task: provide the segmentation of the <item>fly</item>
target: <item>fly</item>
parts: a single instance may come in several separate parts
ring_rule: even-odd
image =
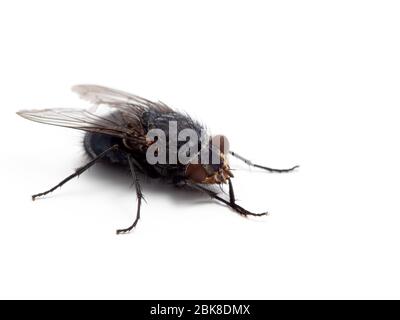
[[[236,203],[232,182],[233,175],[228,160],[229,155],[235,157],[249,165],[271,172],[291,172],[299,166],[286,169],[275,169],[255,164],[230,149],[228,139],[222,135],[210,135],[204,126],[186,114],[174,110],[162,102],[154,102],[122,91],[95,85],[79,85],[72,88],[80,97],[98,105],[107,106],[109,112],[103,115],[83,109],[51,109],[20,111],[18,115],[29,120],[41,123],[85,131],[84,148],[89,157],[90,161],[50,189],[32,196],[32,200],[47,195],[84,172],[98,162],[103,161],[111,165],[121,165],[129,168],[135,186],[137,198],[137,211],[133,223],[127,228],[117,230],[117,234],[129,232],[136,226],[140,218],[143,195],[138,173],[171,182],[176,185],[184,185],[198,190],[223,203],[243,216],[263,216],[268,212],[258,213],[250,212]],[[229,184],[229,196],[227,200],[208,186]]]

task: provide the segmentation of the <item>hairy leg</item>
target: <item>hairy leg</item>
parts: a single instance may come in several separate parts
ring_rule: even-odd
[[[137,210],[136,217],[132,225],[129,227],[125,229],[121,229],[117,230],[117,234],[126,233],[130,232],[137,224],[140,218],[141,200],[142,202],[143,196],[139,180],[135,168],[135,164],[134,166],[135,161],[130,154],[129,156],[128,154],[128,160],[132,176],[136,190],[137,200],[138,198]]]
[[[38,197],[44,196],[52,192],[74,178],[78,176],[94,165],[94,164],[105,156],[108,152],[113,151],[118,149],[118,145],[115,145],[100,154],[92,160],[85,165],[77,169],[75,173],[72,174],[50,189],[44,192],[39,193],[31,196],[33,201]]]
[[[253,213],[236,204],[234,196],[233,188],[230,179],[229,180],[229,195],[230,197],[229,201],[226,200],[219,196],[214,192],[200,185],[190,185],[193,187],[206,193],[212,198],[225,204],[241,215],[246,216],[263,216],[268,214],[267,212],[261,213]]]
[[[251,166],[269,171],[270,172],[284,173],[292,171],[299,167],[298,165],[288,169],[275,169],[267,167],[252,163],[251,161],[232,151],[230,151],[230,154],[235,157],[239,159],[245,163]]]

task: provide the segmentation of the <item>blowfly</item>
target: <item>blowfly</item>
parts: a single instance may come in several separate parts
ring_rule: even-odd
[[[50,189],[32,196],[32,200],[47,195],[82,173],[100,161],[113,165],[125,166],[130,170],[136,191],[137,199],[137,211],[133,223],[127,228],[117,230],[117,234],[129,232],[136,226],[140,218],[143,195],[138,173],[170,182],[178,186],[186,186],[207,194],[214,199],[227,205],[242,216],[262,216],[268,213],[252,213],[236,203],[232,182],[233,175],[228,160],[229,155],[235,157],[251,166],[272,172],[291,172],[299,166],[288,169],[275,169],[255,164],[230,149],[228,139],[222,135],[210,135],[204,126],[184,113],[174,110],[162,102],[154,102],[122,91],[95,85],[79,85],[72,88],[80,97],[100,106],[106,106],[108,111],[105,115],[83,109],[50,109],[21,111],[16,113],[26,119],[41,123],[85,131],[84,148],[89,157],[90,161]],[[221,186],[228,183],[229,191],[226,197],[209,186]]]

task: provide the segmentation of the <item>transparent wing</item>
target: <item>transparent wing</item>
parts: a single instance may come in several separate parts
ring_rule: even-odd
[[[118,118],[114,114],[109,117],[105,116],[100,116],[89,112],[83,109],[72,109],[60,108],[58,109],[28,110],[17,112],[18,115],[29,120],[41,123],[57,126],[70,128],[92,132],[104,133],[123,138],[133,133],[132,129],[123,124],[122,117]]]
[[[138,111],[143,111],[147,109],[154,109],[163,112],[173,111],[167,105],[161,102],[154,102],[138,96],[122,91],[98,85],[77,85],[72,87],[72,91],[77,93],[81,98],[89,101],[97,105],[102,104],[108,105],[126,112],[133,112],[137,114]]]
[[[143,112],[150,110],[161,112],[170,112],[174,111],[162,102],[154,102],[129,93],[97,85],[78,85],[71,88],[74,92],[78,93],[80,97],[89,101],[97,105],[105,105],[112,109],[110,114],[103,116],[94,113],[84,109],[67,109],[63,108],[55,109],[31,110],[24,110],[16,113],[22,117],[35,122],[93,132],[103,133],[123,138],[134,148],[138,147],[142,147],[146,145],[145,135],[146,133],[142,122],[143,118]]]

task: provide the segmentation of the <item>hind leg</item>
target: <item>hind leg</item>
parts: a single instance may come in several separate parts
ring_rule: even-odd
[[[54,191],[58,188],[62,186],[69,181],[78,176],[87,170],[91,167],[98,161],[104,157],[108,152],[118,149],[118,145],[115,145],[100,154],[92,160],[85,165],[77,169],[76,172],[72,174],[63,180],[55,186],[44,192],[39,193],[34,195],[32,195],[33,202],[36,198],[44,196]]]

